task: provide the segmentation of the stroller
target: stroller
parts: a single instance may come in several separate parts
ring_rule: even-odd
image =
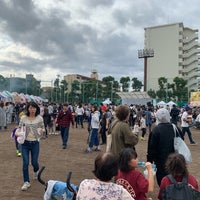
[[[45,186],[44,200],[74,200],[76,199],[76,195],[78,190],[78,187],[73,184],[70,183],[70,179],[71,179],[72,172],[70,172],[68,173],[66,182],[57,181],[55,180],[50,180],[47,182],[46,183],[43,179],[42,181],[41,174],[45,168],[44,166],[39,170],[38,175],[38,180],[41,184]]]

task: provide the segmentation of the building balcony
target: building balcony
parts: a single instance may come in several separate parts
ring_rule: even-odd
[[[194,55],[188,59],[183,60],[183,65],[186,66],[196,62],[198,62],[198,56],[196,55]]]
[[[189,37],[185,39],[183,39],[183,42],[186,43],[190,42],[190,41],[198,39],[198,33],[195,33]]]
[[[198,42],[198,41],[195,40],[190,43],[185,44],[183,45],[183,49],[184,51],[189,50],[193,48],[196,48],[200,46]]]
[[[183,72],[185,73],[189,73],[193,71],[193,70],[197,70],[198,69],[198,65],[196,63],[191,65],[186,66],[182,66],[184,67]]]
[[[192,49],[192,50],[186,53],[183,53],[183,58],[187,58],[191,57],[191,56],[196,54],[200,54],[200,49],[196,48],[197,49]]]

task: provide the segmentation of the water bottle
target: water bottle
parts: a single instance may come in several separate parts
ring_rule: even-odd
[[[145,165],[145,162],[138,162],[138,164],[137,162],[138,166],[143,167],[144,169]]]

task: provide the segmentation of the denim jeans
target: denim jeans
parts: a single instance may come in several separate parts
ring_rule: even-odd
[[[67,145],[69,133],[69,127],[60,127],[61,135],[62,143],[65,147]]]
[[[89,141],[89,147],[91,148],[94,146],[92,145],[99,146],[98,131],[98,129],[94,128],[91,130],[91,133]]]
[[[31,152],[31,163],[33,167],[33,171],[36,172],[39,170],[38,158],[39,154],[39,142],[37,141],[26,141],[26,139],[23,145],[22,143],[22,150],[23,166],[23,174],[24,182],[30,182],[29,175],[29,169],[28,171],[29,163],[29,155]]]
[[[192,140],[192,135],[189,127],[182,127],[183,138],[185,136],[185,132],[187,132],[189,140],[190,140],[190,143],[194,143],[193,138]]]

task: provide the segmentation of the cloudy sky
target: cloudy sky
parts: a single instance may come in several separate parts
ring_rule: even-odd
[[[138,59],[137,50],[144,48],[144,28],[172,23],[183,22],[185,27],[189,27],[195,29],[200,29],[200,23],[199,0],[183,0],[179,1],[171,0],[0,0],[0,74],[6,77],[12,76],[24,78],[26,73],[31,73],[38,79],[42,81],[48,81],[55,80],[58,74],[63,78],[64,75],[71,74],[81,74],[86,76],[90,76],[92,70],[97,69],[100,78],[111,75],[117,80],[123,76],[138,77],[139,80],[143,81],[143,59]]]

